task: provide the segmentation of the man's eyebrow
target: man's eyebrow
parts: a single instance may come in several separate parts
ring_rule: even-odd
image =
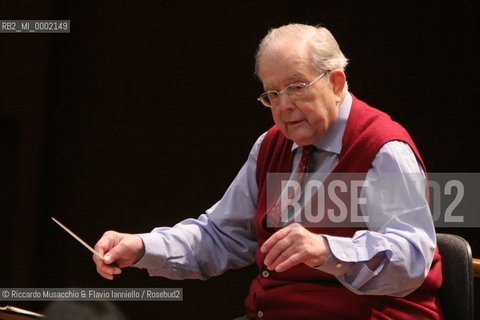
[[[295,73],[295,74],[290,75],[286,78],[291,79],[304,79],[305,77],[304,75],[299,73]]]
[[[306,78],[305,75],[304,75],[300,73],[295,73],[288,76],[287,75],[287,80],[301,79],[305,79]],[[263,90],[268,91],[277,91],[272,89],[272,88],[273,87],[267,86],[263,88],[265,89]]]

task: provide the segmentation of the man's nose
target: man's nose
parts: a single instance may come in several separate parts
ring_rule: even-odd
[[[284,93],[279,96],[279,99],[277,107],[283,111],[286,110],[294,109],[296,106],[292,98],[285,93]]]

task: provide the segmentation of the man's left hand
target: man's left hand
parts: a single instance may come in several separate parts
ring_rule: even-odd
[[[261,252],[266,254],[264,263],[269,270],[274,270],[278,272],[283,272],[296,265],[303,263],[311,267],[322,265],[330,253],[328,242],[322,235],[316,234],[309,231],[298,223],[295,223],[281,229],[272,235],[261,247]]]

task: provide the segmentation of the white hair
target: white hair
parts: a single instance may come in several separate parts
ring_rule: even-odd
[[[315,26],[300,24],[289,24],[281,27],[269,30],[268,34],[264,37],[260,43],[256,54],[255,67],[255,73],[258,77],[260,59],[266,50],[278,47],[286,40],[294,39],[300,40],[300,44],[305,46],[304,48],[310,52],[310,62],[315,70],[321,73],[336,70],[344,71],[348,63],[348,60],[341,51],[337,42],[329,30],[321,26]]]

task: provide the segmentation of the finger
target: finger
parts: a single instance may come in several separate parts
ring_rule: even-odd
[[[106,231],[94,247],[95,251],[96,251],[102,255],[102,256],[113,247],[114,247],[117,242],[118,242],[118,238],[116,235],[117,233],[113,231]]]
[[[104,256],[103,262],[108,265],[112,267],[119,267],[121,268],[130,265],[129,261],[130,259],[130,254],[131,254],[129,246],[124,243],[126,242],[121,241],[106,253]]]
[[[326,239],[320,235],[305,234],[306,238],[304,237],[297,238],[292,245],[281,253],[275,261],[271,263],[270,268],[271,268],[278,272],[282,272],[287,270],[292,267],[302,263],[312,267],[323,264],[326,258],[330,253]]]
[[[104,256],[104,259],[94,254],[92,258],[97,268],[97,272],[103,277],[110,280],[113,280],[113,275],[120,274],[122,273],[122,270],[115,264],[112,263],[117,259],[117,254],[114,250],[113,255],[108,256],[110,258],[105,260],[105,253],[108,253],[114,249],[121,238],[119,237],[117,232],[111,231],[107,231],[101,238],[97,243],[94,248],[100,255]]]
[[[288,236],[283,238],[275,244],[271,248],[268,252],[264,260],[264,264],[266,265],[268,269],[273,270],[275,266],[272,266],[273,262],[277,260],[280,255],[291,246],[292,246],[294,239]]]
[[[101,256],[104,256],[105,251],[104,247],[98,246],[98,242],[97,245],[95,245],[94,249],[100,256],[97,256],[97,257],[101,259],[100,257]],[[96,256],[95,254],[93,255]]]
[[[113,274],[119,274],[122,272],[120,268],[117,267],[119,266],[113,265],[108,265],[103,262],[103,260],[96,255],[94,253],[93,257],[92,257],[98,269],[99,268],[100,268],[106,272]]]
[[[100,267],[107,272],[111,274],[121,274],[122,272],[121,268],[118,265],[114,264],[106,264],[102,262],[103,263],[99,264]]]
[[[294,253],[293,255],[287,254],[286,255],[281,257],[281,261],[282,260],[279,264],[274,267],[275,272],[282,272],[287,270],[303,262],[305,258],[302,254],[298,253]]]
[[[293,246],[295,245],[293,244],[278,254],[276,258],[270,262],[267,268],[270,270],[276,270],[277,266],[281,264],[291,257],[293,255],[297,253],[297,246]]]
[[[121,257],[121,238],[117,237],[115,232],[106,232],[102,238],[98,241],[94,249],[103,256],[103,260],[100,258],[105,264],[110,264],[114,262]]]
[[[94,255],[93,253],[92,258],[94,262],[97,266],[104,261],[100,258],[100,257],[95,254]]]
[[[262,253],[266,253],[270,251],[275,244],[279,242],[282,239],[290,232],[290,228],[289,227],[285,227],[285,228],[279,230],[273,234],[270,238],[266,240],[260,249]]]
[[[96,269],[99,274],[106,279],[111,280],[113,280],[114,277],[113,274],[106,271],[101,267],[99,266],[98,265]]]
[[[118,266],[114,265],[108,265],[104,263],[104,262],[100,260],[97,264],[97,271],[103,275],[108,274],[108,275],[121,274],[122,271],[121,270]]]

